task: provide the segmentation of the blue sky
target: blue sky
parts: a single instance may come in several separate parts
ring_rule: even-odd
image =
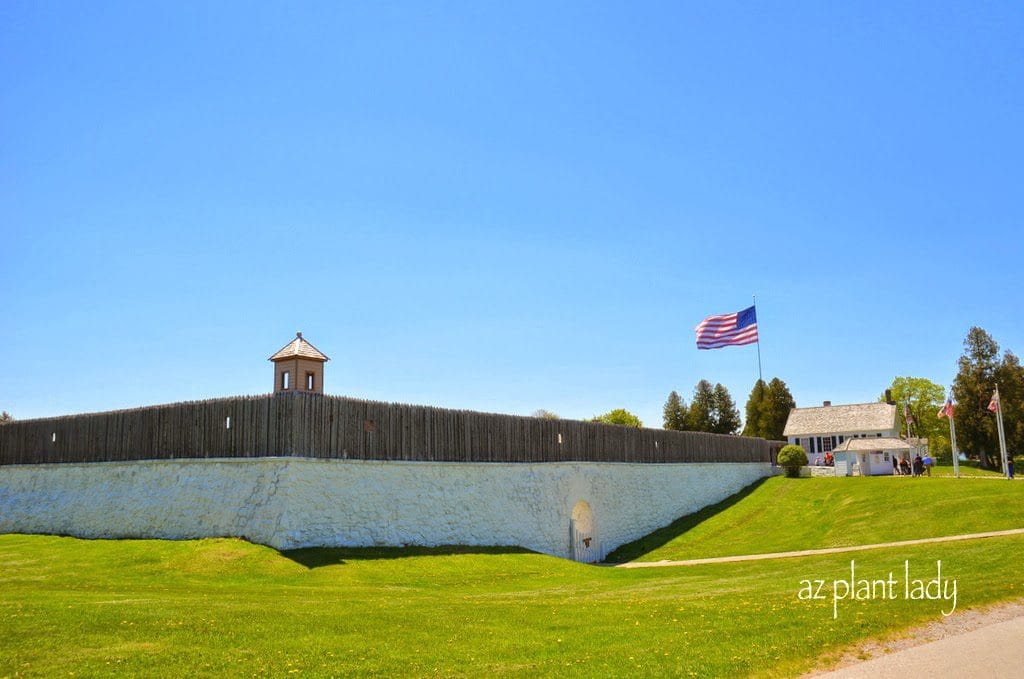
[[[985,327],[1004,348],[1024,353],[1020,316],[1024,167],[1024,7],[1019,3],[297,3],[61,3],[0,3],[0,408],[24,418],[270,391],[273,371],[266,359],[299,331],[328,355],[326,391],[364,398],[523,414],[542,408],[579,419],[624,406],[655,427],[670,389],[688,399],[701,377],[727,385],[741,409],[758,374],[755,346],[697,352],[692,330],[705,315],[743,309],[757,294],[764,375],[786,380],[799,405],[873,401],[895,375],[922,376],[949,385],[969,327]]]

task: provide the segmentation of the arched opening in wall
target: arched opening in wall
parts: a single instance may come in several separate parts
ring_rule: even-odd
[[[594,563],[603,559],[604,555],[599,541],[591,507],[587,502],[581,500],[574,505],[569,525],[570,552],[574,561],[585,563]]]

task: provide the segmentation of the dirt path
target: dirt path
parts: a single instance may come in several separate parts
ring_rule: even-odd
[[[883,548],[916,545],[930,543],[949,542],[1024,534],[1024,529],[1015,529],[911,540],[864,545],[785,552],[695,559],[674,561],[667,560],[652,562],[631,562],[615,565],[619,568],[642,568],[684,566],[747,561],[833,554]]]
[[[882,641],[868,641],[855,647],[840,659],[838,669],[816,672],[803,676],[823,679],[896,678],[902,679],[989,678],[1018,678],[1024,674],[1024,600],[983,609],[967,611],[918,627],[903,631],[898,638]]]

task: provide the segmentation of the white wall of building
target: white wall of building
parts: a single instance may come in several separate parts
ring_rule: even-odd
[[[722,500],[773,471],[768,463],[650,464],[610,463],[461,463],[260,458],[256,459],[179,460],[0,467],[0,533],[48,533],[90,538],[149,538],[186,539],[232,535],[281,549],[315,546],[514,545],[558,556],[571,557],[569,522],[580,501],[588,504],[591,514],[594,559],[681,516]]]

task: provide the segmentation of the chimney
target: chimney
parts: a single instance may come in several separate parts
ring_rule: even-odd
[[[832,405],[831,401],[827,400],[826,400],[824,401],[823,402],[823,407],[829,407]]]
[[[895,405],[895,401],[892,398],[891,389],[885,389],[885,402],[889,405]]]

